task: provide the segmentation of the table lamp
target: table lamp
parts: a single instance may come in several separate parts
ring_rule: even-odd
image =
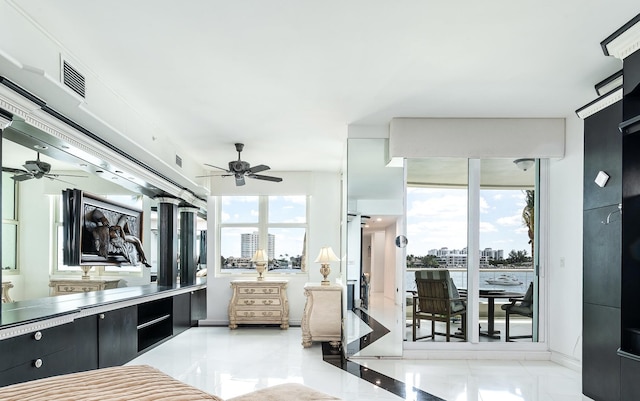
[[[268,262],[268,258],[266,252],[262,249],[258,249],[254,254],[251,260],[256,264],[256,270],[259,274],[256,280],[262,281],[264,278],[263,273]]]
[[[327,277],[330,273],[330,268],[329,263],[341,260],[335,255],[335,254],[330,246],[325,246],[327,247],[322,247],[318,256],[315,261],[317,263],[321,263],[320,273],[323,275],[323,279],[320,285],[330,285],[330,283],[327,279]]]

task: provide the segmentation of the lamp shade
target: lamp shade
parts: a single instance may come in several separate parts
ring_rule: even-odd
[[[254,254],[251,260],[254,262],[259,263],[267,263],[268,261],[268,257],[264,249],[258,249]]]
[[[338,261],[340,260],[335,254],[330,246],[325,246],[327,247],[322,247],[318,256],[315,261],[317,263],[326,263]]]

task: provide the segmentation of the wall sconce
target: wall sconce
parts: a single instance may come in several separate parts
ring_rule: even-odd
[[[535,165],[535,159],[531,158],[520,158],[522,159],[517,159],[513,161],[516,166],[523,171],[527,171],[527,170]]]
[[[256,270],[258,274],[257,280],[260,281],[264,280],[263,274],[265,270],[265,266],[267,265],[268,261],[268,257],[264,249],[258,249],[254,254],[251,260],[256,264]]]
[[[325,246],[327,247],[322,247],[318,256],[315,261],[315,263],[321,263],[320,273],[323,275],[323,279],[320,285],[331,285],[327,278],[330,273],[330,268],[329,263],[341,260],[335,255],[335,254],[330,246]]]

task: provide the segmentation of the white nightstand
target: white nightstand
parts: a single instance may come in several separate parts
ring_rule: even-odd
[[[342,335],[342,286],[333,284],[329,285],[320,285],[320,283],[307,283],[304,288],[304,293],[306,297],[306,302],[302,320],[302,346],[306,348],[311,346],[313,341],[328,341],[332,346],[336,347],[340,344]]]

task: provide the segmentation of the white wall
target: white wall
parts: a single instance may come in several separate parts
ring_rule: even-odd
[[[301,172],[270,172],[270,174],[282,177],[284,182],[276,183],[253,180],[248,180],[244,187],[236,187],[233,178],[212,178],[212,195],[208,201],[208,253],[210,260],[208,264],[209,273],[207,280],[207,319],[199,322],[204,325],[228,325],[228,304],[231,297],[230,281],[239,278],[247,278],[247,276],[214,274],[214,259],[217,239],[215,209],[215,195],[310,195],[309,203],[307,272],[300,274],[278,274],[269,272],[266,277],[283,278],[289,280],[287,294],[289,301],[291,325],[300,325],[304,306],[306,301],[303,288],[305,283],[322,281],[322,276],[319,271],[319,265],[313,262],[321,247],[329,245],[340,255],[345,254],[340,247],[340,231],[341,217],[340,204],[341,182],[339,173]],[[333,281],[341,277],[339,263],[331,264],[331,273],[328,278]],[[219,258],[215,257],[215,263],[219,263]]]
[[[386,261],[385,250],[385,244],[386,238],[385,231],[374,231],[371,236],[371,266],[370,289],[371,293],[383,293],[385,284],[385,265]]]
[[[560,160],[552,160],[550,164],[550,213],[549,264],[546,270],[548,277],[547,283],[549,295],[548,299],[549,333],[548,343],[551,351],[556,354],[555,358],[567,358],[580,361],[582,348],[582,260],[583,158],[583,122],[576,116],[569,116],[566,122],[566,156]],[[564,259],[564,267],[560,261]]]

